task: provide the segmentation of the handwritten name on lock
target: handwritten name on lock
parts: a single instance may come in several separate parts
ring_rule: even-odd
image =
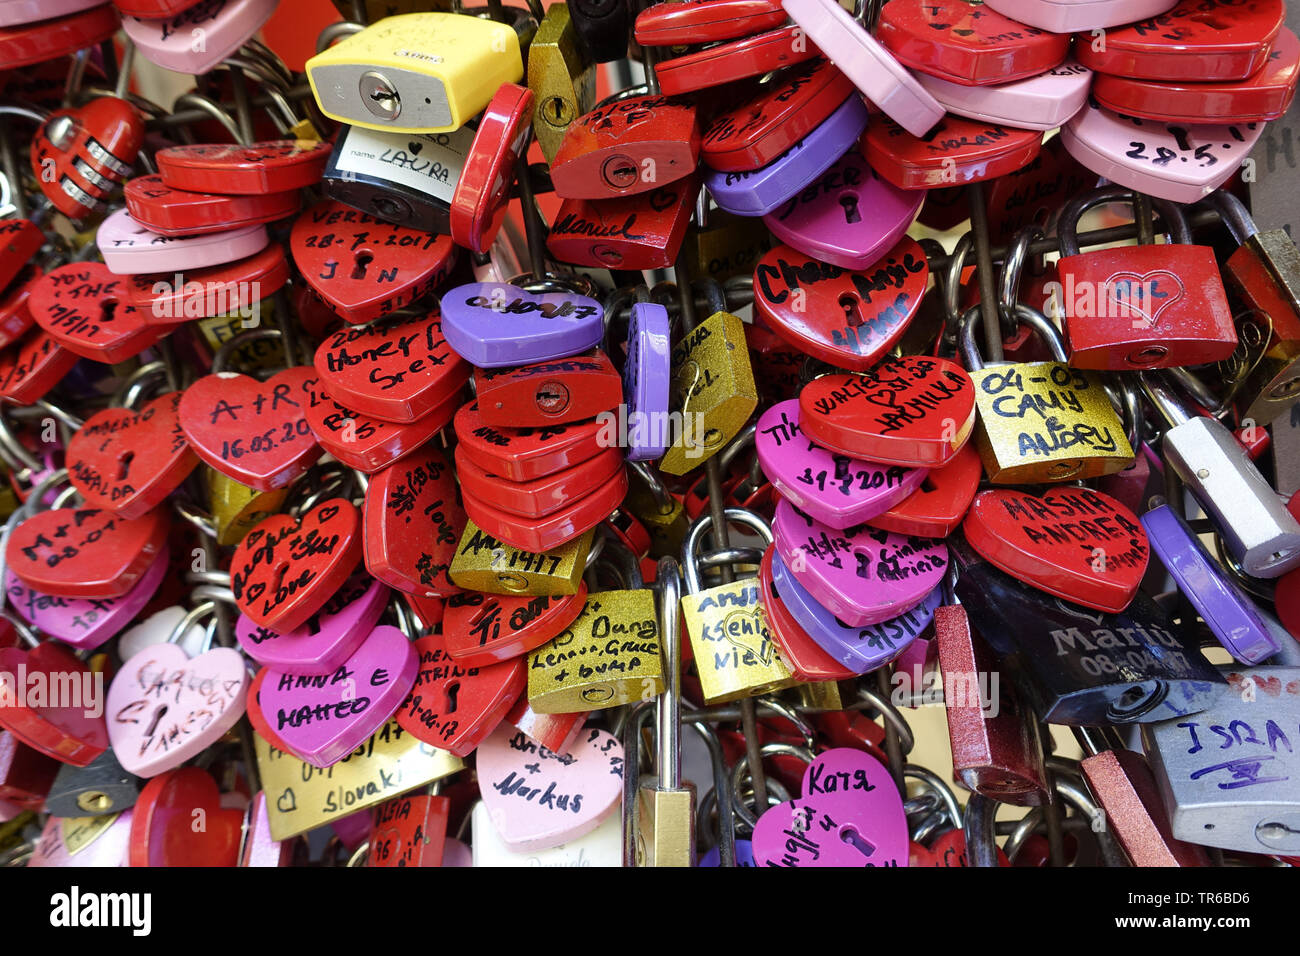
[[[459,358],[450,349],[443,335],[440,318],[429,318],[421,323],[385,321],[340,330],[331,336],[316,360],[317,367],[329,380],[336,376],[353,388],[359,380],[382,392],[389,392],[405,384],[408,389],[414,387],[415,381],[428,376],[434,369],[459,364]],[[345,374],[359,366],[361,374]]]
[[[970,377],[955,368],[945,368],[946,363],[913,356],[903,359],[889,359],[812,401],[811,411],[828,418],[844,405],[854,405],[861,411],[864,402],[881,409],[870,416],[872,423],[886,434],[902,430],[909,425],[948,414],[947,405],[968,395]]]
[[[753,579],[682,597],[683,609],[693,641],[697,638],[713,646],[713,670],[738,672],[783,669],[761,605],[757,580]]]
[[[456,547],[459,532],[450,519],[451,513],[460,511],[455,501],[437,497],[423,506],[421,518],[424,523],[418,539],[427,543],[427,549],[421,548],[413,564],[424,587],[432,587],[440,583],[446,584],[450,563],[438,560],[430,551],[442,556],[449,552],[445,546]],[[415,509],[425,489],[442,480],[446,467],[446,462],[430,455],[413,467],[406,467],[402,474],[404,478],[393,485],[383,505],[392,519],[402,518],[407,526],[416,518]],[[399,462],[393,467],[404,468],[403,463]]]
[[[530,656],[530,671],[550,679],[553,685],[562,688],[574,683],[590,682],[604,677],[613,680],[644,680],[653,695],[662,684],[661,648],[653,592],[647,590],[602,591],[589,596],[582,611],[572,625]],[[618,693],[611,689],[592,687],[582,691],[582,698],[590,704],[600,704]]]
[[[320,570],[328,566],[326,559],[336,551],[342,539],[340,534],[322,534],[321,530],[340,514],[341,505],[325,505],[313,514],[313,527],[303,529],[300,525],[290,524],[277,531],[269,532],[260,527],[254,529],[243,539],[249,561],[241,568],[232,570],[232,588],[237,598],[244,589],[250,606],[262,599],[261,615],[265,616],[317,578]],[[273,569],[283,555],[292,563],[293,578],[286,574],[274,591],[269,591],[267,581],[254,579],[262,565]]]
[[[259,735],[254,735],[256,756],[264,790],[267,795],[271,836],[277,840],[284,840],[449,775],[463,768],[463,761],[448,752],[434,748],[402,729],[396,720],[390,720],[348,755],[324,770],[311,765],[270,745]]]
[[[515,570],[524,573],[535,573],[547,576],[555,575],[568,555],[557,551],[541,552],[530,552],[507,545],[476,527],[472,533],[464,536],[458,555],[478,557],[486,552],[492,570]]]
[[[541,745],[522,732],[516,732],[506,740],[506,770],[511,762],[510,755],[520,755],[527,759],[523,766],[524,774],[511,768],[503,778],[491,780],[490,787],[502,796],[528,802],[536,809],[561,814],[581,814],[585,793],[578,788],[604,769],[605,775],[614,777],[621,781],[624,761],[622,748],[613,736],[593,728],[586,731],[581,747],[574,746],[574,753],[558,754]],[[536,783],[546,784],[545,788],[530,785],[530,775],[540,775]],[[598,761],[596,766],[587,765],[590,760]]]
[[[1045,549],[1076,547],[1073,552],[1079,567],[1093,570],[1146,568],[1149,556],[1145,533],[1141,526],[1132,522],[1131,515],[1110,500],[1086,489],[1059,491],[1040,499],[1031,495],[1001,495],[995,500],[1008,519],[1017,525],[1026,546],[1039,546]]]
[[[985,428],[991,435],[1012,432],[1019,458],[1032,460],[1048,457],[1065,449],[1080,447],[1113,454],[1122,447],[1127,448],[1127,441],[1100,421],[1116,420],[1110,403],[1097,379],[1081,370],[1054,361],[1027,365],[995,367],[971,372]]]

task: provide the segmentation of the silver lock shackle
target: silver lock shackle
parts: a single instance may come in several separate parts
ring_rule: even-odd
[[[1068,363],[1068,356],[1063,339],[1057,327],[1038,310],[1027,304],[1016,302],[1011,310],[1017,321],[1027,323],[1047,344],[1056,362]],[[976,340],[976,328],[981,319],[981,308],[977,305],[970,308],[962,317],[958,330],[958,346],[967,370],[972,372],[986,368]]]
[[[1071,200],[1062,210],[1057,229],[1061,258],[1080,254],[1078,234],[1078,223],[1084,213],[1093,207],[1111,202],[1117,202],[1135,206],[1137,201],[1135,192],[1122,186],[1112,185],[1097,189]],[[1168,200],[1152,197],[1152,205],[1161,215],[1172,243],[1182,245],[1189,245],[1193,243],[1192,233],[1179,205]]]

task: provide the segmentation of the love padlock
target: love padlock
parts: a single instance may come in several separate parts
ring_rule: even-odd
[[[330,143],[305,140],[287,140],[254,143],[247,146],[227,144],[205,144],[170,146],[158,151],[154,156],[163,183],[175,189],[201,193],[220,193],[232,195],[258,195],[291,192],[319,183],[332,148]]]
[[[520,731],[540,746],[559,754],[568,754],[577,742],[587,716],[586,712],[563,714],[540,714],[531,708],[526,695],[522,695],[507,714],[504,722]]]
[[[777,0],[687,0],[681,7],[653,7],[642,10],[637,16],[634,27],[634,38],[641,46],[672,46],[708,43],[748,36],[777,27],[785,21],[786,16]]]
[[[29,265],[36,254],[44,243],[44,235],[39,226],[27,219],[8,219],[0,223],[0,276],[0,286],[9,291],[8,287]],[[35,272],[27,279],[30,281],[39,277],[39,272]]]
[[[144,19],[130,15],[123,19],[123,30],[135,44],[141,56],[163,68],[177,72],[197,75],[209,72],[254,36],[276,9],[276,0],[201,0],[169,17]]]
[[[12,647],[0,648],[0,671],[10,675],[26,674],[26,684],[14,685],[11,678],[6,683],[11,689],[4,706],[0,706],[0,725],[25,744],[64,763],[84,768],[108,749],[109,739],[103,714],[94,712],[89,691],[93,676],[85,663],[57,643],[45,641],[29,650]],[[48,686],[69,687],[67,699],[52,699],[46,694],[28,696],[29,689],[38,676]]]
[[[480,416],[477,401],[462,406],[452,422],[458,440],[457,455],[464,455],[489,473],[512,481],[523,482],[553,474],[590,459],[609,446],[601,437],[607,432],[605,426],[596,420],[536,428],[515,428],[487,425]]]
[[[416,867],[449,865],[444,859],[451,800],[445,796],[409,795],[388,801],[376,808],[368,842],[369,848],[366,865],[370,867]]]
[[[451,420],[462,399],[455,392],[422,418],[410,423],[395,423],[372,417],[350,409],[315,384],[305,414],[306,420],[322,449],[350,467],[367,474],[382,470],[426,443]]]
[[[124,275],[204,268],[244,259],[262,250],[270,240],[265,225],[255,224],[230,230],[185,236],[163,236],[148,229],[133,219],[124,207],[112,213],[99,225],[95,240],[105,264],[113,274]]]
[[[165,772],[151,779],[142,790],[132,812],[128,857],[130,867],[210,866],[231,867],[237,865],[245,811],[223,807],[218,786],[209,773],[198,767],[185,767]],[[193,830],[193,823],[201,818],[205,825],[201,830]]]
[[[479,118],[477,132],[452,198],[449,231],[454,242],[481,255],[488,252],[505,219],[517,161],[527,154],[532,135],[534,96],[530,89],[513,84],[503,84]]]
[[[36,266],[28,266],[22,270],[9,286],[0,295],[0,348],[16,343],[32,326],[33,322],[27,302],[32,286],[44,273]]]
[[[563,506],[543,516],[520,515],[499,507],[496,502],[475,497],[468,488],[462,487],[462,502],[468,518],[489,534],[510,545],[533,552],[544,552],[559,548],[585,534],[606,518],[622,501],[628,490],[628,480],[621,460],[613,462],[614,468],[607,481],[579,500],[566,502]]]
[[[478,368],[502,368],[577,355],[600,344],[603,334],[603,310],[597,301],[584,295],[564,291],[536,293],[506,283],[474,283],[449,289],[442,297],[443,333],[452,350]]]
[[[32,328],[18,341],[0,351],[0,395],[17,404],[31,404],[41,398],[75,366],[79,357],[73,352],[63,347],[41,328]]]
[[[919,78],[921,84],[949,113],[972,121],[1025,130],[1047,131],[1061,126],[1084,107],[1096,75],[1086,67],[1069,59],[1045,72],[1013,82],[987,86],[971,86],[923,73]]]
[[[126,300],[126,282],[101,262],[60,265],[34,282],[28,298],[28,308],[34,320],[65,349],[79,356],[108,364],[120,362],[137,354],[155,343],[166,330],[146,323],[142,314]]]
[[[81,219],[101,209],[114,188],[130,174],[144,138],[144,122],[137,110],[128,101],[103,95],[78,108],[59,110],[46,119],[32,141],[31,162],[36,180],[46,197],[63,213],[73,219]]]
[[[988,7],[1015,21],[1056,33],[1067,34],[1077,31],[1087,32],[1135,22],[1140,19],[1153,18],[1168,11],[1178,0],[1093,0],[1086,2],[1051,0],[994,0]]]
[[[729,83],[794,65],[820,55],[820,51],[798,25],[791,25],[729,42],[720,43],[686,55],[660,61],[655,68],[662,91],[670,95],[681,95]]]
[[[442,628],[448,654],[463,666],[481,666],[520,657],[545,644],[571,625],[585,606],[587,591],[584,583],[574,595],[507,596],[468,591],[448,597]]]
[[[832,657],[804,630],[787,609],[773,580],[772,564],[775,551],[774,546],[769,546],[760,565],[761,603],[773,640],[777,645],[782,659],[796,678],[803,681],[833,681],[853,679],[857,675]]]
[[[0,60],[7,70],[14,70],[72,54],[109,39],[121,27],[117,10],[107,3],[96,4],[88,9],[79,9],[61,16],[46,12],[48,5],[41,3],[39,16],[12,24],[5,24],[0,31]]]
[[[916,136],[887,118],[870,124],[861,142],[861,150],[871,168],[883,179],[903,190],[924,190],[942,186],[989,180],[1008,174],[1032,161],[1041,148],[1043,135],[1041,131],[1020,129],[946,115],[923,136]]]
[[[641,193],[595,200],[565,198],[547,239],[547,249],[559,260],[577,265],[628,270],[640,270],[671,267],[675,263],[694,209],[700,183],[694,176]]]
[[[671,324],[666,308],[658,304],[638,301],[632,305],[628,326],[627,349],[622,381],[622,392],[629,429],[627,455],[628,461],[639,461],[657,458],[667,449],[668,437],[664,430],[655,427],[655,423],[668,419],[671,378]]]
[[[477,369],[474,374],[475,391],[481,419],[488,424],[515,427],[543,427],[588,419],[618,406],[623,399],[622,379],[604,352],[598,349],[590,353],[502,369]]]
[[[33,867],[119,867],[127,865],[127,859],[132,813],[129,809],[102,817],[62,817],[51,814],[26,866]]]
[[[456,453],[457,474],[463,493],[478,501],[484,502],[509,514],[529,518],[543,518],[562,510],[576,507],[592,495],[605,499],[597,493],[609,482],[618,483],[624,460],[619,448],[608,448],[600,454],[565,470],[525,482],[510,482],[481,468],[472,460]]]
[[[246,196],[238,196],[178,190],[165,184],[159,175],[135,177],[127,183],[124,191],[127,209],[133,219],[148,229],[165,236],[182,236],[224,231],[254,224],[269,223],[296,214],[302,205],[297,191]]]

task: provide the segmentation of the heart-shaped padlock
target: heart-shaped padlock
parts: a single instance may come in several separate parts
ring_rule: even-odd
[[[605,353],[597,349],[589,353],[502,369],[477,369],[474,373],[475,393],[481,418],[490,425],[514,427],[541,427],[592,418],[603,412],[616,408],[623,400],[622,379]]]
[[[383,421],[350,409],[334,399],[317,385],[312,389],[312,400],[306,408],[306,419],[322,448],[347,466],[369,474],[383,469],[423,445],[450,422],[461,401],[461,396],[453,394],[419,420],[404,424]]]
[[[337,498],[320,503],[297,520],[281,513],[265,519],[244,537],[231,557],[231,589],[239,609],[254,622],[281,633],[291,631],[306,623],[345,582],[362,558],[358,511],[348,500]]]
[[[35,266],[26,266],[0,296],[0,349],[18,341],[34,324],[27,302],[32,287],[43,274],[42,270]]]
[[[338,400],[363,413],[389,422],[416,422],[457,392],[470,375],[470,367],[448,346],[437,309],[419,318],[384,318],[360,327],[346,327],[328,336],[315,353],[314,365],[324,387]]]
[[[398,710],[415,682],[419,667],[415,646],[396,628],[384,625],[375,628],[350,658],[332,674],[315,676],[291,675],[268,669],[256,699],[249,702],[249,712],[256,710],[289,750],[305,762],[322,769],[343,759],[381,727]]]
[[[947,537],[960,525],[969,508],[983,473],[983,465],[973,444],[966,444],[947,464],[929,470],[916,490],[904,500],[866,521],[874,527],[899,534],[936,538]]]
[[[394,798],[376,807],[369,835],[366,866],[371,867],[417,867],[442,866],[451,804],[450,797],[418,794]]]
[[[1046,592],[1084,606],[1120,614],[1132,600],[1146,571],[1150,553],[1147,535],[1136,515],[1118,501],[1087,488],[1061,488],[1040,496],[1008,489],[993,489],[976,495],[962,528],[971,547],[994,566]]]
[[[120,867],[128,865],[128,852],[132,813],[130,808],[122,812],[98,817],[68,817],[50,816],[27,864],[28,867]]]
[[[951,460],[967,441],[975,422],[974,387],[968,374],[953,362],[938,358],[911,356],[886,360],[862,375],[830,374],[812,381],[800,391],[800,427],[808,439],[835,452],[874,461],[916,467],[939,467]]]
[[[44,243],[44,234],[36,223],[26,219],[7,219],[0,222],[0,283],[0,287],[8,287],[29,264]]]
[[[165,546],[170,526],[170,513],[161,507],[130,520],[108,511],[91,508],[62,508],[35,513],[16,526],[9,537],[5,558],[7,567],[29,587],[46,594],[63,597],[116,598],[129,593]]]
[[[450,216],[450,236],[456,244],[481,254],[488,252],[504,220],[517,161],[526,155],[532,138],[534,95],[528,87],[507,83],[500,86],[478,120],[478,128],[452,197]]]
[[[502,509],[493,502],[476,497],[462,486],[462,503],[469,519],[489,534],[514,547],[533,552],[549,551],[568,543],[596,526],[620,505],[628,491],[628,480],[621,462],[616,462],[616,468],[607,482],[576,502],[567,503],[561,508],[541,517],[522,516]]]
[[[321,675],[333,673],[353,654],[378,623],[390,593],[385,585],[358,568],[309,621],[297,628],[281,633],[258,625],[245,615],[240,615],[235,624],[235,634],[246,654],[265,667],[287,674]]]
[[[132,812],[129,853],[129,865],[133,867],[233,867],[237,864],[244,819],[244,810],[224,808],[217,784],[208,772],[198,767],[184,767],[168,771],[150,780],[143,788]],[[202,819],[203,827],[195,826]]]
[[[541,746],[558,754],[568,754],[576,743],[587,716],[585,712],[558,714],[544,714],[536,712],[530,705],[526,694],[523,694],[506,715],[505,722],[525,734]]]
[[[0,648],[0,719],[0,725],[24,743],[64,763],[83,768],[109,748],[109,739],[102,710],[95,706],[97,699],[93,684],[93,675],[87,665],[61,645],[47,640],[28,651],[15,647]],[[67,693],[49,694],[47,688],[67,688]]]
[[[353,324],[362,324],[425,296],[445,280],[456,260],[456,248],[448,238],[381,221],[336,201],[326,200],[313,205],[298,217],[291,232],[290,247],[294,261],[305,280],[338,315]]]
[[[443,333],[452,350],[478,368],[501,368],[561,358],[582,353],[599,345],[604,334],[603,309],[596,300],[576,293],[564,292],[533,293],[506,283],[473,283],[452,288],[442,297]]]
[[[269,676],[279,679],[280,672],[264,667],[257,671],[250,683],[246,697],[246,713],[249,723],[256,734],[273,747],[285,754],[293,754],[292,750],[274,730],[264,715],[261,704],[264,683]]]
[[[690,176],[647,192],[598,200],[564,199],[547,238],[547,249],[560,261],[595,268],[603,267],[630,271],[671,267],[676,260],[693,212],[700,185],[697,177]]]
[[[183,482],[199,461],[181,430],[177,411],[184,393],[172,392],[151,400],[139,412],[123,408],[105,409],[90,417],[71,437],[67,450],[69,477],[89,506],[112,511],[125,518],[136,518],[158,505]]]
[[[246,258],[263,249],[270,240],[265,225],[256,224],[225,231],[186,236],[163,236],[148,229],[134,220],[123,207],[107,216],[96,231],[96,243],[104,262],[112,273],[121,275],[195,269],[218,265]]]
[[[180,73],[198,75],[209,72],[254,36],[275,10],[279,0],[201,0],[195,4],[167,18],[145,19],[129,16],[123,19],[123,30],[135,44],[141,56],[165,69]]]
[[[247,146],[227,144],[206,144],[171,146],[158,151],[155,158],[163,183],[174,188],[196,192],[210,192],[234,195],[258,195],[294,191],[318,184],[332,149],[332,143],[307,140],[285,140],[253,143]]]
[[[28,308],[34,320],[64,348],[80,356],[109,364],[115,364],[130,358],[155,343],[165,330],[147,324],[142,314],[126,301],[126,283],[103,263],[92,262],[61,265],[35,281],[28,298]]]
[[[239,311],[246,317],[255,317],[261,301],[269,298],[287,283],[290,273],[289,264],[281,245],[273,244],[252,255],[234,262],[190,270],[186,273],[140,273],[126,276],[126,297],[148,324],[174,325],[188,320],[225,315]]]
[[[445,638],[437,632],[419,638],[414,645],[419,657],[419,673],[414,686],[396,714],[399,725],[423,741],[462,757],[467,756],[500,724],[506,713],[526,687],[525,659],[521,657],[479,666],[466,665],[452,659],[447,652]]]
[[[777,645],[782,659],[796,678],[803,681],[847,680],[859,676],[825,651],[802,627],[790,612],[773,580],[772,564],[775,559],[775,547],[770,545],[765,552],[760,567],[760,602],[774,641]]]
[[[627,459],[633,461],[651,460],[661,456],[668,446],[667,430],[656,428],[655,423],[668,419],[671,378],[671,329],[669,316],[664,306],[647,302],[633,303],[629,320],[626,357],[622,383],[628,423]]]
[[[994,179],[1026,166],[1041,149],[1043,135],[1040,131],[1020,129],[945,114],[938,124],[923,136],[916,136],[886,118],[872,122],[861,142],[862,153],[872,169],[888,182],[903,190],[926,190],[938,187]]]
[[[539,428],[515,428],[487,425],[479,414],[477,402],[471,402],[461,407],[452,422],[458,439],[457,454],[467,456],[486,471],[512,481],[526,481],[552,474],[593,458],[609,445],[600,439],[606,426],[596,420]]]
[[[127,183],[124,190],[127,209],[134,220],[150,230],[165,236],[182,236],[224,231],[254,224],[274,222],[297,213],[302,205],[298,191],[244,196],[236,196],[180,190],[165,184],[159,175],[135,177]]]
[[[49,5],[41,0],[39,17],[19,21],[0,30],[0,62],[10,71],[67,56],[107,40],[118,30],[120,23],[116,9],[108,3],[102,3],[61,16],[47,11]]]
[[[885,766],[861,750],[835,748],[821,752],[809,765],[803,778],[803,796],[770,808],[759,817],[753,836],[753,855],[758,866],[908,866],[909,854],[908,828],[901,797]]]
[[[542,747],[521,732],[502,725],[477,748],[476,761],[482,795],[497,834],[513,850],[536,850],[555,846],[591,832],[617,807],[623,786],[624,760],[623,747],[611,733],[593,728],[585,731],[567,754],[557,754]]]
[[[444,597],[460,591],[448,578],[448,570],[467,520],[459,498],[455,476],[445,450],[433,444],[373,475],[366,490],[364,510],[364,546],[366,567],[373,576],[399,590],[428,597]]]
[[[144,138],[144,122],[137,110],[125,100],[112,96],[99,96],[79,108],[57,110],[46,119],[32,140],[31,159],[35,179],[48,199],[63,213],[73,219],[81,219],[102,208],[111,193],[130,173]]]
[[[524,517],[541,518],[577,504],[598,491],[608,482],[616,479],[625,462],[620,448],[609,448],[598,455],[569,469],[526,482],[511,482],[491,474],[457,451],[455,459],[462,492],[511,514]]]
[[[785,22],[786,16],[777,0],[687,0],[678,7],[656,6],[644,9],[637,15],[634,28],[634,38],[641,46],[672,46],[708,43],[748,36],[774,28]]]
[[[17,342],[0,351],[0,396],[16,404],[29,405],[41,398],[71,370],[78,360],[76,354],[64,348],[52,337],[41,328],[32,328]]]
[[[1046,131],[1059,127],[1083,108],[1094,80],[1094,72],[1072,60],[1067,60],[1050,70],[1032,77],[991,86],[969,86],[934,76],[921,75],[919,79],[923,87],[952,114],[976,122],[1024,130]]]
[[[587,591],[585,584],[581,584],[574,595],[498,595],[469,591],[451,596],[447,599],[442,629],[448,655],[463,666],[484,666],[522,656],[549,641],[571,625],[585,606]]]
[[[308,367],[293,367],[278,373],[263,383],[239,373],[219,372],[201,378],[186,389],[177,411],[181,427],[195,454],[211,467],[243,484],[265,492],[288,485],[311,466],[322,452],[305,414],[312,401],[313,370]]]

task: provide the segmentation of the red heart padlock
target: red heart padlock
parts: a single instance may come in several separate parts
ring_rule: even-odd
[[[442,865],[452,799],[446,796],[406,795],[386,802],[376,807],[369,837],[367,867],[436,867]]]
[[[969,867],[966,851],[966,840],[964,830],[954,829],[946,832],[936,839],[929,848],[912,841],[909,866],[946,867]],[[1001,848],[996,846],[997,863],[998,867],[1010,867],[1011,863]]]
[[[314,381],[310,367],[296,367],[284,370],[263,383],[239,373],[220,372],[203,377],[187,388],[178,410],[181,426],[195,454],[217,471],[258,490],[267,491],[287,486],[313,464],[322,452],[305,416],[312,399],[309,383]]]
[[[891,0],[882,10],[876,34],[880,42],[906,67],[964,85],[985,85],[1007,83],[1041,74],[1060,64],[1069,52],[1069,34],[1055,34],[1017,22],[985,6],[980,0]]]
[[[565,470],[525,482],[511,482],[489,473],[458,451],[456,455],[457,474],[464,492],[505,512],[527,518],[541,518],[577,504],[615,478],[624,464],[623,449],[610,447],[594,457]]]
[[[237,863],[245,814],[243,810],[223,808],[218,786],[208,772],[198,767],[181,767],[153,777],[142,789],[133,809],[128,856],[131,867],[187,867],[208,866],[233,867]]]
[[[435,310],[419,318],[387,318],[359,327],[345,327],[327,337],[315,353],[314,365],[324,387],[339,400],[365,414],[391,422],[413,422],[423,418],[458,392],[470,375],[470,366],[449,347],[443,334],[439,313]]]
[[[313,398],[306,411],[307,422],[323,449],[346,465],[368,474],[384,469],[421,446],[449,423],[461,401],[460,394],[451,394],[443,403],[415,422],[400,424],[383,421],[350,409],[335,400],[317,385],[313,389]]]
[[[567,755],[576,742],[587,716],[586,712],[551,714],[539,714],[531,708],[526,693],[521,695],[505,717],[505,722],[522,732],[542,746],[556,754]]]
[[[293,215],[299,211],[301,204],[299,191],[238,196],[180,190],[165,184],[159,174],[134,178],[125,184],[125,198],[128,211],[133,219],[153,231],[166,236],[185,236],[233,229],[255,224],[272,222]]]
[[[905,235],[885,256],[866,269],[852,271],[814,259],[782,244],[766,253],[754,272],[755,306],[769,328],[802,351],[838,367],[858,371],[870,369],[903,334],[909,321],[919,308],[930,275],[926,257],[916,241]]]
[[[20,405],[30,405],[42,397],[69,372],[79,359],[76,354],[64,348],[52,337],[41,328],[32,328],[19,341],[0,351],[0,396]]]
[[[526,87],[507,82],[501,85],[479,119],[479,124],[452,197],[449,226],[451,238],[456,244],[481,254],[487,254],[504,220],[517,160],[526,155],[532,137],[533,93]]]
[[[829,61],[820,58],[778,73],[742,104],[718,115],[706,128],[701,138],[701,157],[710,168],[723,171],[746,171],[758,169],[779,157],[828,118],[855,91],[851,81]]]
[[[456,262],[456,248],[448,238],[381,221],[336,201],[325,200],[304,211],[295,222],[290,239],[291,254],[304,279],[336,313],[349,322],[357,325],[386,314],[426,295],[443,282]]]
[[[267,667],[261,667],[251,679],[246,697],[246,714],[254,732],[273,747],[285,754],[292,754],[292,750],[287,745],[275,732],[271,724],[266,718],[261,706],[260,695],[261,688],[268,674],[274,673]]]
[[[461,407],[452,422],[459,442],[457,454],[463,454],[488,472],[512,481],[526,481],[552,474],[592,458],[609,445],[601,443],[605,426],[596,419],[564,425],[535,428],[511,428],[486,424],[479,413],[477,402],[471,402]]]
[[[557,259],[577,265],[626,270],[641,270],[671,267],[675,262],[692,215],[699,190],[698,178],[688,177],[647,192],[598,200],[564,199],[547,239],[547,248]]]
[[[760,603],[773,638],[778,646],[781,658],[796,678],[803,681],[818,681],[854,679],[857,675],[827,654],[795,620],[783,603],[772,581],[771,563],[775,547],[770,545],[765,552],[760,565],[759,584]]]
[[[990,241],[996,244],[1009,243],[1020,230],[1029,225],[1043,222],[1075,196],[1094,187],[1098,176],[1084,167],[1066,151],[1058,136],[1043,145],[1038,155],[1023,166],[995,179],[986,186]],[[933,190],[927,197],[924,209],[929,209],[936,199]],[[969,214],[963,200],[962,219]],[[964,198],[965,190],[958,190]]]
[[[297,520],[281,513],[265,519],[245,536],[231,557],[231,589],[240,610],[259,625],[280,632],[293,630],[306,622],[340,589],[361,560],[362,548],[359,516],[355,507],[345,499],[337,498],[322,502]]]
[[[749,36],[784,24],[787,15],[777,0],[687,0],[673,5],[657,5],[644,9],[636,18],[634,32],[636,42],[643,46],[670,46],[709,43]]]
[[[447,599],[442,627],[447,653],[462,666],[482,666],[523,656],[555,637],[571,625],[585,606],[587,591],[586,584],[581,582],[575,595],[502,595],[471,591],[453,595]]]
[[[44,272],[38,267],[30,264],[22,270],[0,297],[0,349],[17,341],[34,325],[28,304],[28,299],[31,289]]]
[[[12,219],[0,221],[0,287],[7,287],[31,261],[44,243],[44,235],[38,225],[26,219]]]
[[[486,424],[513,427],[541,427],[579,421],[616,408],[624,400],[622,377],[602,350],[596,349],[591,352],[566,358],[507,368],[474,370],[475,393],[480,416]]]
[[[415,642],[420,668],[415,685],[395,716],[400,726],[423,741],[462,757],[469,755],[500,724],[508,710],[526,687],[525,659],[521,657],[484,666],[467,666],[453,660],[447,652],[445,637],[437,633],[424,636]]]
[[[122,14],[143,19],[166,19],[197,5],[202,0],[112,0],[113,4]]]
[[[137,110],[125,100],[110,96],[100,96],[78,108],[60,110],[49,116],[32,139],[31,164],[41,190],[55,207],[72,219],[81,219],[100,209],[115,187],[129,175],[144,138],[144,122]]]
[[[47,641],[28,651],[13,647],[0,648],[0,725],[24,743],[57,760],[79,767],[85,767],[109,748],[106,724],[102,714],[102,700],[92,688],[93,675],[86,664],[61,645]],[[69,699],[64,701],[62,692],[51,697],[51,688],[68,688]]]
[[[541,518],[530,518],[508,513],[490,502],[474,497],[462,488],[462,501],[467,517],[487,533],[514,547],[533,552],[547,551],[558,547],[579,536],[599,523],[622,502],[629,486],[625,469],[618,469],[610,481],[585,498]]]
[[[170,524],[170,513],[162,507],[130,520],[108,511],[92,508],[63,508],[35,513],[14,528],[6,550],[6,565],[24,583],[40,593],[61,597],[112,598],[126,594],[144,574],[166,542]]]
[[[224,315],[252,308],[284,286],[290,275],[289,264],[281,245],[272,243],[253,255],[233,262],[193,270],[186,273],[141,273],[125,276],[127,299],[148,324],[172,325],[192,319]]]
[[[80,356],[113,365],[132,357],[155,343],[166,330],[146,324],[143,317],[126,299],[126,283],[102,263],[93,262],[61,265],[34,282],[28,298],[28,308],[34,320],[63,347]]]
[[[312,186],[320,182],[334,144],[328,141],[284,140],[254,143],[247,146],[225,144],[208,144],[173,146],[159,150],[155,157],[159,172],[165,184],[177,189],[233,195],[254,195],[282,193]]]
[[[36,21],[0,28],[0,62],[5,69],[12,70],[69,55],[107,40],[118,30],[120,23],[116,9],[107,3],[61,17]]]
[[[862,153],[872,168],[884,179],[902,189],[927,189],[994,179],[1022,168],[1036,156],[1041,148],[1043,133],[972,120],[947,114],[923,137],[914,136],[886,116],[873,116],[860,144]]]
[[[901,502],[864,522],[874,527],[903,535],[940,538],[948,536],[960,525],[969,508],[983,473],[982,463],[974,446],[968,443],[945,465],[929,471],[918,489]]]
[[[669,95],[680,95],[766,73],[796,64],[820,55],[820,51],[799,25],[790,25],[735,41],[714,45],[692,53],[659,62],[655,69],[662,91]]]
[[[69,441],[67,455],[69,478],[89,506],[112,511],[127,519],[139,517],[161,503],[189,474],[200,461],[191,449],[180,426],[177,412],[183,392],[172,392],[151,400],[139,412],[124,408],[105,409],[91,416]]]
[[[1135,514],[1118,501],[1087,488],[1064,488],[1039,496],[1008,489],[994,489],[977,494],[962,527],[970,546],[996,567],[1037,588],[1077,604],[1113,613],[1122,612],[1131,602],[1146,571],[1150,551],[1146,533]]]
[[[885,361],[861,375],[832,374],[810,381],[800,392],[800,425],[808,440],[842,454],[885,464],[937,468],[951,460],[966,442],[975,422],[975,389],[967,372],[946,359],[910,356]]]
[[[44,804],[59,768],[59,763],[37,750],[21,742],[11,732],[0,732],[0,799],[27,809],[38,810]]]
[[[436,598],[458,593],[460,589],[451,583],[447,573],[466,522],[452,468],[444,449],[431,445],[373,475],[366,491],[364,510],[366,566],[372,576],[407,594]]]

